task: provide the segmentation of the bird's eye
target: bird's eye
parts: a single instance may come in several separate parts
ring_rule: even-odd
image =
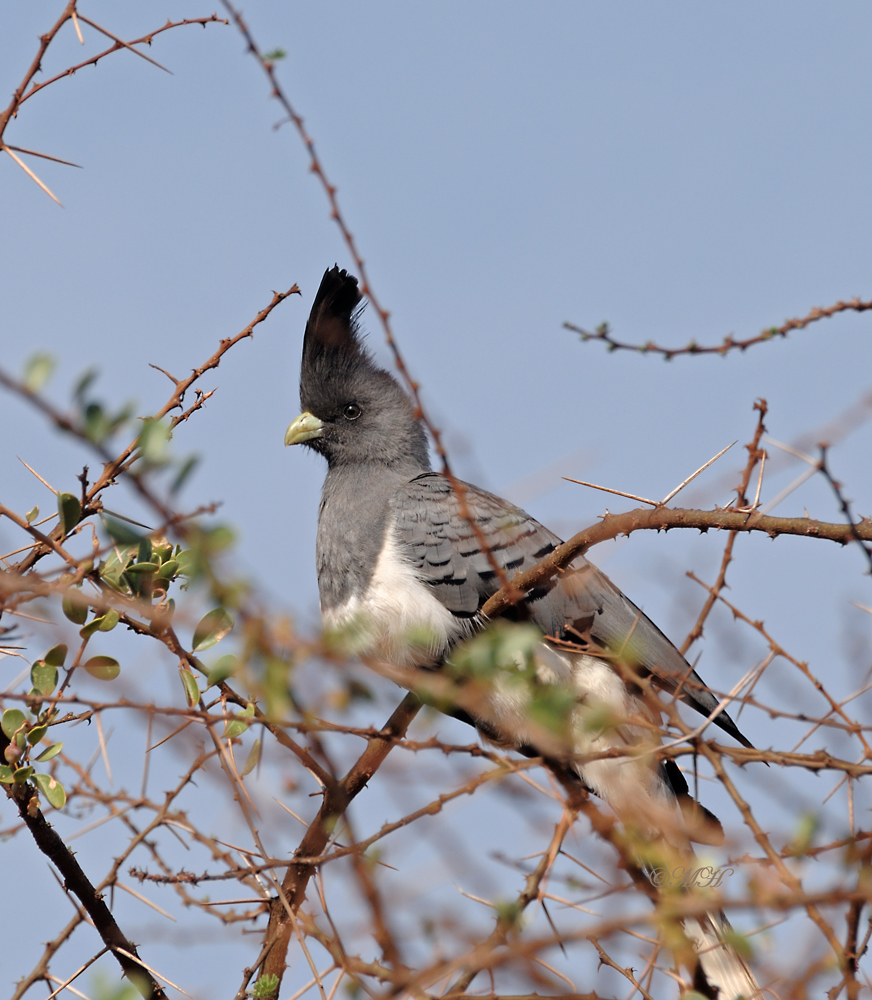
[[[346,419],[351,420],[356,420],[362,413],[361,407],[355,403],[349,403],[344,408],[343,413]]]

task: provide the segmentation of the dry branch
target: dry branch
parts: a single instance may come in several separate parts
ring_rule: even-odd
[[[805,316],[787,320],[779,326],[764,329],[761,333],[743,340],[736,339],[730,334],[718,345],[700,345],[693,341],[681,348],[667,348],[650,341],[643,344],[634,344],[618,341],[613,337],[607,324],[602,324],[594,333],[569,322],[564,322],[563,327],[578,334],[583,342],[598,341],[605,343],[609,350],[624,350],[638,353],[660,355],[666,360],[683,355],[717,354],[723,356],[736,349],[743,351],[752,346],[780,337],[784,337],[791,331],[805,328],[813,323],[847,311],[862,312],[872,309],[872,301],[855,298],[847,301],[839,301],[828,307],[814,308]]]
[[[497,617],[526,593],[558,573],[576,557],[595,545],[640,530],[669,530],[675,528],[689,528],[705,532],[711,529],[727,530],[735,532],[762,532],[774,539],[781,535],[792,535],[829,540],[844,546],[853,540],[872,541],[872,521],[864,519],[858,523],[848,524],[831,523],[804,517],[779,517],[729,509],[701,510],[659,507],[654,509],[639,508],[620,514],[605,514],[599,523],[584,530],[556,548],[535,566],[510,580],[510,588],[503,588],[491,597],[482,608],[482,614],[490,618]]]

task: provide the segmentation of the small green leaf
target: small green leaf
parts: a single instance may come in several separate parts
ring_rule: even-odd
[[[168,581],[175,577],[179,570],[179,562],[175,559],[169,559],[161,565],[157,575],[160,579]]]
[[[69,493],[59,493],[57,497],[59,520],[63,534],[66,535],[78,524],[82,514],[80,501],[73,495]]]
[[[244,766],[241,772],[241,776],[245,776],[252,772],[259,762],[261,755],[261,741],[256,738],[248,755]]]
[[[39,513],[39,506],[34,506],[31,510],[27,512],[25,516],[28,523],[32,523],[38,517]]]
[[[13,772],[13,781],[18,784],[22,784],[28,780],[33,775],[34,771],[33,767],[29,766],[18,768],[18,769]]]
[[[519,928],[523,926],[523,911],[518,902],[514,900],[508,901],[497,900],[494,905],[498,917],[501,923],[506,926],[515,928]]]
[[[55,360],[50,354],[40,352],[30,356],[25,364],[23,376],[23,383],[30,392],[38,392],[50,378],[55,368]]]
[[[111,631],[118,623],[120,619],[119,613],[113,608],[109,608],[101,618],[98,628],[99,631]]]
[[[102,617],[98,616],[81,628],[79,634],[81,638],[86,639],[93,635],[98,629],[102,621]]]
[[[120,670],[120,665],[114,658],[107,656],[99,655],[90,658],[83,666],[86,671],[97,679],[110,681],[118,677]]]
[[[75,589],[71,589],[64,596],[62,600],[62,610],[67,619],[80,626],[86,622],[88,614],[88,604],[87,600],[81,592]]]
[[[230,739],[240,737],[248,728],[248,721],[242,721],[252,719],[254,714],[254,708],[253,704],[249,704],[245,709],[236,714],[232,720],[228,720],[225,726],[224,737]]]
[[[38,694],[46,696],[50,695],[54,690],[57,684],[58,672],[57,667],[40,660],[33,664],[30,675],[32,686]]]
[[[799,818],[797,829],[790,843],[791,851],[797,855],[805,854],[812,845],[820,824],[818,817],[812,813],[806,813]]]
[[[5,735],[11,740],[19,729],[24,725],[26,718],[22,711],[13,708],[5,710],[0,718],[0,727]]]
[[[224,609],[219,607],[214,609],[205,615],[198,624],[195,630],[193,640],[193,652],[200,652],[214,646],[227,634],[232,630],[234,623],[232,616]]]
[[[79,633],[82,638],[88,638],[98,631],[110,631],[118,624],[120,617],[118,612],[114,609],[110,608],[102,615],[96,617],[89,622],[81,629]]]
[[[187,701],[190,706],[194,706],[198,704],[200,697],[200,692],[197,679],[193,673],[187,668],[180,669],[180,674],[185,691]]]
[[[111,587],[123,593],[130,593],[129,581],[125,575],[126,568],[130,562],[134,561],[134,555],[138,548],[138,544],[131,544],[127,545],[116,545],[108,555],[105,561],[100,568],[100,575],[103,581]]]
[[[723,935],[725,944],[732,947],[744,960],[749,961],[753,958],[753,951],[751,943],[744,935],[730,928]]]
[[[66,794],[64,788],[55,778],[48,774],[36,774],[35,779],[36,783],[47,799],[52,806],[57,809],[61,809],[65,805],[66,799]]]
[[[34,746],[41,741],[44,736],[46,735],[48,727],[45,725],[40,725],[32,728],[27,735],[27,742],[32,746]]]
[[[73,390],[74,399],[83,405],[85,395],[88,389],[98,376],[98,370],[95,368],[89,368],[84,371],[80,377]]]
[[[140,563],[151,562],[153,555],[153,548],[151,538],[145,537],[141,539],[138,550],[137,558],[135,562]]]
[[[204,540],[206,544],[207,551],[212,554],[216,554],[229,548],[235,542],[235,534],[232,528],[225,524],[218,524],[204,533]]]
[[[152,541],[152,558],[156,559],[159,563],[164,563],[172,557],[173,553],[173,545],[163,537],[158,537]]]
[[[67,644],[60,644],[51,648],[45,655],[44,659],[45,663],[56,667],[63,666],[68,650]]]
[[[103,442],[110,435],[110,419],[100,403],[96,401],[91,401],[84,407],[83,414],[84,431],[88,439],[98,444]]]
[[[7,765],[0,765],[0,783],[9,784],[13,783],[13,773],[12,768]]]
[[[222,657],[211,667],[207,676],[207,686],[218,684],[235,674],[238,668],[238,659],[234,654],[229,654]]]
[[[45,749],[45,750],[35,758],[37,762],[45,762],[54,758],[61,750],[63,746],[63,742],[59,742],[53,744]]]
[[[175,557],[178,564],[178,574],[193,578],[198,570],[198,560],[195,554],[192,550],[180,550]]]
[[[157,572],[160,567],[158,563],[154,562],[140,562],[132,565],[127,568],[126,572],[130,574],[140,574]]]
[[[147,463],[151,465],[161,464],[166,459],[167,448],[171,435],[169,424],[165,421],[152,418],[146,418],[138,442],[142,456]]]

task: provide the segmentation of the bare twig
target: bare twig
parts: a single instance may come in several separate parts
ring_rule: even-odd
[[[847,311],[863,312],[872,309],[872,301],[855,298],[847,301],[839,301],[830,307],[812,309],[806,316],[787,320],[779,326],[767,328],[757,335],[740,341],[729,334],[719,345],[700,345],[693,341],[681,348],[666,348],[649,341],[643,344],[634,344],[618,341],[613,337],[607,324],[603,324],[593,332],[584,329],[570,322],[564,322],[563,327],[580,335],[582,341],[599,341],[605,343],[609,350],[624,350],[645,354],[657,354],[668,360],[683,355],[717,354],[723,356],[735,349],[742,351],[754,345],[787,335],[791,331],[805,328],[813,323]]]

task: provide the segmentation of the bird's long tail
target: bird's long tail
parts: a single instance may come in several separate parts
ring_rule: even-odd
[[[612,786],[608,799],[621,820],[640,867],[653,885],[665,893],[705,892],[718,884],[723,873],[701,864],[689,841],[712,844],[723,843],[723,831],[716,817],[690,797],[685,779],[673,762],[667,759],[656,769],[647,772],[647,789],[641,781],[635,786],[636,794],[632,812],[626,808],[627,799]],[[680,920],[681,927],[693,950],[686,963],[693,971],[693,989],[713,1000],[758,1000],[763,994],[741,951],[743,944],[721,909],[714,906]]]
[[[703,974],[713,996],[720,1000],[756,999],[761,996],[760,988],[752,972],[731,941],[735,936],[727,918],[721,910],[714,910],[695,917],[685,918],[682,922],[683,930],[694,947]],[[698,980],[695,985],[698,990],[702,985]]]

